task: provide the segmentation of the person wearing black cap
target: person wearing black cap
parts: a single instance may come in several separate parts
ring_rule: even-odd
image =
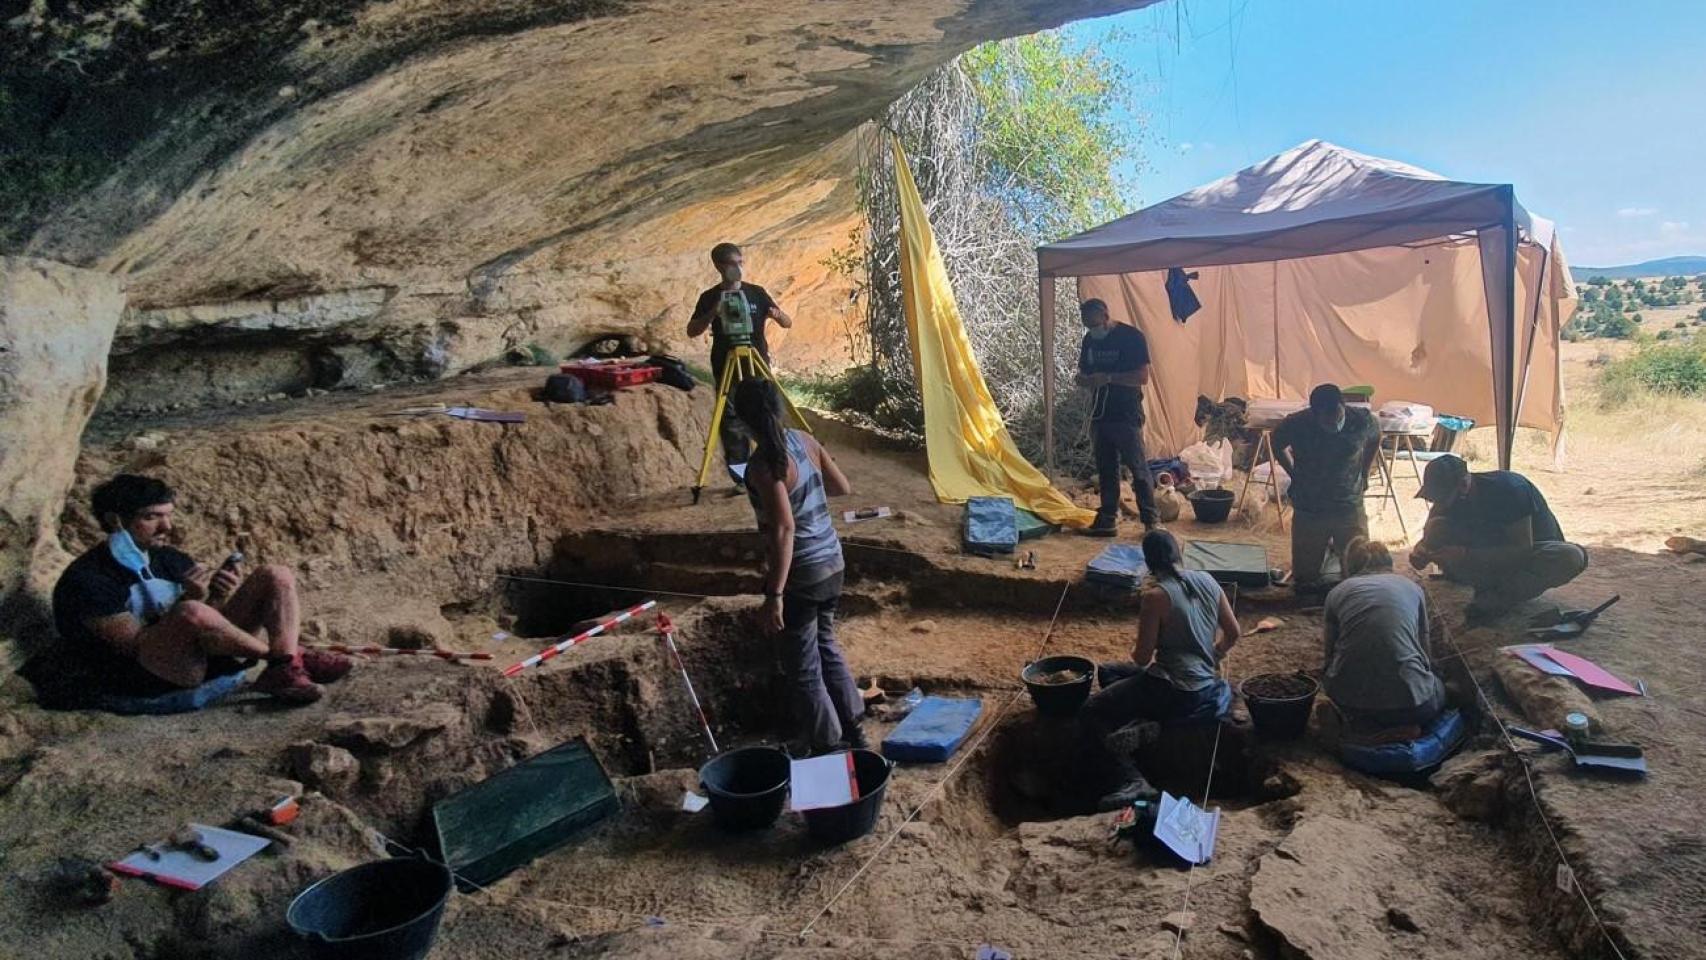
[[[1474,586],[1476,592],[1468,611],[1472,617],[1489,617],[1574,579],[1589,565],[1586,549],[1565,540],[1560,525],[1540,491],[1523,475],[1501,470],[1471,473],[1463,459],[1448,454],[1428,463],[1418,496],[1432,504],[1422,540],[1411,550],[1410,565],[1419,570],[1436,563],[1448,578]]]
[[[1077,384],[1094,392],[1092,403],[1093,448],[1099,480],[1100,506],[1089,534],[1110,537],[1117,535],[1122,465],[1132,472],[1134,492],[1145,529],[1153,529],[1158,521],[1152,481],[1141,439],[1143,422],[1142,387],[1148,382],[1150,356],[1145,336],[1133,326],[1112,321],[1104,300],[1090,299],[1081,303],[1081,317],[1087,332],[1081,347]]]
[[[1323,383],[1310,391],[1309,408],[1287,416],[1272,435],[1275,461],[1290,475],[1289,497],[1293,506],[1292,531],[1292,560],[1295,589],[1301,592],[1319,591],[1323,587],[1322,568],[1329,543],[1338,555],[1353,538],[1368,536],[1368,525],[1363,500],[1370,468],[1379,448],[1380,429],[1370,411],[1347,405],[1338,386]]]

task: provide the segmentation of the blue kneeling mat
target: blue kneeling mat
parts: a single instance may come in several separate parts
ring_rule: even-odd
[[[166,715],[198,711],[233,693],[247,681],[246,674],[241,670],[206,680],[199,686],[152,696],[133,696],[102,694],[95,697],[89,706],[112,713],[124,715]]]
[[[1017,513],[1013,500],[1005,497],[971,497],[966,502],[963,537],[963,548],[970,553],[988,555],[1014,553],[1019,539]]]
[[[1088,563],[1085,578],[1088,581],[1126,589],[1135,589],[1147,572],[1141,549],[1137,545],[1115,543],[1107,547]]]
[[[893,761],[940,762],[951,756],[969,733],[981,714],[981,700],[973,699],[928,696],[884,739],[882,746],[883,755]]]
[[[1341,744],[1341,759],[1347,766],[1371,774],[1396,774],[1417,773],[1437,766],[1450,756],[1467,737],[1468,727],[1462,715],[1457,709],[1447,709],[1429,725],[1421,738],[1412,741],[1375,745],[1363,745],[1346,742]]]

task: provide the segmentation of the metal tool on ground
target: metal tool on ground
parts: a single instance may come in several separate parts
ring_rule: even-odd
[[[1506,729],[1513,735],[1542,744],[1548,748],[1562,749],[1570,755],[1576,767],[1623,776],[1644,777],[1648,771],[1642,748],[1637,745],[1586,741],[1574,745],[1564,737],[1508,725]]]
[[[406,656],[427,657],[450,661],[471,660],[492,660],[495,656],[489,652],[471,652],[430,649],[411,649],[386,647],[374,644],[363,645],[359,646],[339,643],[302,643],[303,648],[323,650],[348,655],[373,656]]]
[[[660,614],[657,620],[658,632],[683,681],[688,696],[696,712],[709,747],[709,755],[714,756],[720,752],[707,716],[694,688],[687,670],[674,640],[673,623],[667,615]]]
[[[1021,570],[1037,570],[1035,550],[1029,550],[1017,557],[1015,561],[1015,568]]]
[[[528,658],[506,668],[503,672],[504,677],[511,677],[528,668],[536,666],[549,660],[580,643],[655,607],[656,601],[649,600],[621,612],[576,635],[564,639]]]
[[[698,503],[710,472],[714,449],[718,443],[722,421],[727,414],[734,387],[743,380],[758,378],[769,380],[776,385],[787,413],[800,427],[810,433],[810,427],[776,379],[763,357],[751,343],[753,318],[744,297],[739,291],[727,291],[719,306],[718,323],[722,324],[731,344],[718,386],[701,466],[692,493],[692,503]],[[740,331],[744,322],[744,334]]]
[[[1540,640],[1567,639],[1581,635],[1602,613],[1620,600],[1620,595],[1615,595],[1592,610],[1568,610],[1558,609],[1546,611],[1531,618],[1527,634]]]

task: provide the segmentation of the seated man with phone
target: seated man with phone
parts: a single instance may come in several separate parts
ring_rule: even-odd
[[[243,670],[259,659],[267,664],[251,687],[288,704],[313,703],[324,694],[321,685],[341,678],[352,668],[348,657],[298,649],[300,605],[292,572],[281,565],[261,565],[245,578],[240,569],[242,554],[234,552],[216,569],[211,569],[168,544],[174,525],[174,491],[159,479],[122,473],[93,490],[92,508],[108,537],[72,562],[57,582],[51,603],[60,644],[54,659],[56,677],[30,676],[39,690],[45,681],[70,686],[85,699],[157,697],[198,687],[207,681]]]

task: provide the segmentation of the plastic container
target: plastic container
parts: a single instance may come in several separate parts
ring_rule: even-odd
[[[1227,519],[1234,503],[1235,495],[1231,490],[1212,489],[1195,491],[1187,497],[1191,504],[1196,520],[1203,523],[1220,523]]]
[[[416,857],[371,861],[325,878],[304,890],[291,902],[286,915],[288,925],[309,943],[310,953],[321,960],[421,960],[430,952],[452,888],[452,873],[446,866]]]
[[[722,828],[733,831],[754,830],[769,827],[777,820],[783,808],[791,772],[790,757],[779,748],[758,746],[742,748],[726,752],[706,763],[700,770],[701,787],[708,797],[715,820]]]
[[[1095,663],[1087,658],[1071,655],[1058,655],[1039,660],[1024,668],[1021,677],[1039,713],[1051,716],[1073,716],[1090,696],[1095,670]],[[1064,670],[1079,671],[1083,676],[1071,682],[1051,684],[1040,682],[1040,678]]]
[[[658,380],[662,373],[661,368],[640,362],[633,363],[561,364],[560,371],[578,377],[588,387],[608,390],[640,385]]]
[[[851,803],[840,806],[801,811],[809,834],[821,842],[832,844],[844,843],[870,833],[878,822],[883,800],[893,767],[891,762],[876,752],[864,749],[852,750],[855,776],[858,787],[859,798]]]
[[[1267,738],[1281,740],[1299,738],[1306,732],[1315,699],[1320,690],[1319,681],[1302,674],[1261,674],[1247,678],[1240,685],[1240,691],[1249,709],[1252,721],[1258,733]],[[1293,695],[1275,696],[1260,692],[1264,684],[1282,682],[1299,687],[1307,686],[1307,692]]]

